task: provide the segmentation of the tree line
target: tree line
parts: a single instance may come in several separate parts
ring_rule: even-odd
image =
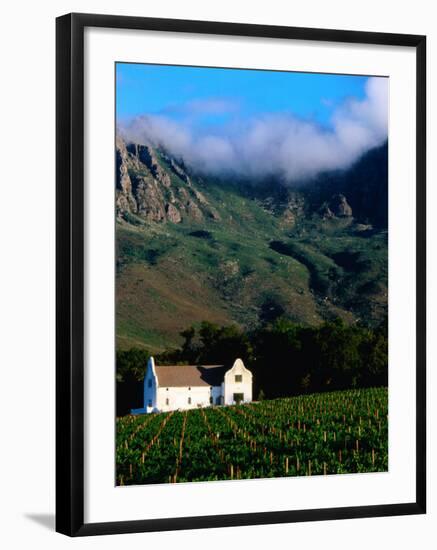
[[[232,364],[237,357],[241,358],[254,375],[254,395],[256,399],[283,397],[301,394],[362,387],[383,386],[388,385],[388,336],[386,320],[375,328],[356,325],[348,325],[341,320],[327,321],[318,326],[309,326],[295,323],[284,318],[279,318],[272,323],[249,332],[241,329],[235,325],[220,326],[209,322],[203,322],[198,326],[192,326],[181,332],[183,342],[180,348],[168,350],[155,356],[156,364]],[[150,353],[144,349],[117,350],[117,414],[125,414],[129,408],[141,405],[141,385]]]

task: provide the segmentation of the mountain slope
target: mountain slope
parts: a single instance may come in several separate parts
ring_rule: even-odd
[[[314,187],[291,190],[274,181],[253,185],[248,182],[213,179],[190,173],[181,161],[151,147],[127,144],[117,139],[116,225],[117,243],[117,345],[121,348],[144,346],[155,352],[180,344],[179,332],[192,324],[207,320],[221,324],[236,323],[248,330],[283,315],[297,322],[316,325],[325,319],[339,316],[350,322],[377,323],[387,314],[387,235],[384,228],[373,229],[365,218],[356,220],[349,199],[352,194],[346,173],[330,179],[331,190],[316,191]]]
[[[348,170],[324,174],[320,176],[308,190],[308,196],[315,207],[330,199],[334,195],[340,193],[346,195],[356,219],[365,223],[370,223],[380,228],[388,228],[388,194],[387,190],[388,174],[388,142],[381,146],[369,151]]]

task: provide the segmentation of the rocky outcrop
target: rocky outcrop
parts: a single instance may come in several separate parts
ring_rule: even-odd
[[[329,208],[335,216],[340,217],[352,217],[353,214],[351,206],[348,203],[346,197],[342,194],[337,194],[332,197],[330,201]]]
[[[128,154],[124,142],[117,137],[116,160],[116,187],[117,197],[116,206],[118,210],[136,212],[137,208],[136,202],[132,193],[132,183],[129,175],[128,164]]]
[[[132,156],[138,160],[138,162],[148,168],[153,178],[168,188],[171,184],[171,180],[169,174],[162,168],[154,151],[151,147],[137,144],[129,144],[127,147],[127,151],[132,154]]]
[[[290,228],[294,226],[298,218],[304,214],[304,210],[305,202],[303,197],[301,194],[291,191],[289,191],[287,195],[287,200],[282,215],[282,225]]]
[[[179,223],[185,219],[200,223],[204,218],[221,219],[216,210],[210,206],[205,196],[196,188],[182,165],[178,164],[176,160],[160,153],[150,146],[131,143],[126,144],[119,136],[116,141],[116,206],[118,219],[126,219],[128,213],[137,215],[149,222],[162,222]]]
[[[182,167],[177,164],[174,159],[169,159],[170,166],[174,173],[183,181],[190,184],[190,179]]]
[[[346,197],[342,194],[334,194],[329,201],[324,201],[318,209],[318,214],[325,220],[333,219],[337,217],[344,218],[352,218],[352,208],[348,203]]]
[[[334,218],[335,216],[334,214],[327,203],[323,203],[319,210],[319,213],[323,220],[324,219],[325,220]]]
[[[366,153],[355,163],[350,167],[344,170],[337,170],[320,175],[313,183],[302,188],[312,209],[318,210],[325,201],[333,210],[332,198],[340,194],[346,197],[346,202],[352,209],[352,215],[355,223],[370,224],[376,229],[387,229],[388,223],[388,142],[381,146],[373,149]],[[334,213],[339,216],[351,214],[347,207],[343,212]]]
[[[164,202],[160,187],[157,181],[147,176],[138,176],[136,175],[132,176],[134,184],[134,194],[137,206],[137,213],[148,221],[155,221],[157,222],[166,220],[167,216]]]
[[[166,215],[168,220],[174,223],[178,223],[181,222],[182,218],[180,213],[176,207],[172,204],[171,203],[167,203],[165,207],[165,209]]]

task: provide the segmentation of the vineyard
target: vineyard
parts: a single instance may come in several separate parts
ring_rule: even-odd
[[[140,416],[126,416],[117,419],[116,448],[117,485],[183,482],[333,474],[388,471],[388,393],[386,387],[316,394],[226,407],[215,407]]]

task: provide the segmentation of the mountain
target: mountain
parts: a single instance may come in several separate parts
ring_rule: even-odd
[[[206,320],[221,324],[235,323],[249,330],[283,315],[299,323],[313,325],[339,316],[350,323],[378,324],[387,315],[387,158],[384,147],[370,152],[346,171],[322,175],[316,181],[292,188],[274,178],[263,181],[211,177],[197,174],[167,152],[150,146],[127,143],[117,137],[116,150],[117,342],[118,348],[145,347],[155,352],[180,345],[180,332],[192,324]]]
[[[388,193],[387,189],[388,175],[388,142],[382,146],[372,149],[365,154],[351,167],[347,170],[322,174],[311,186],[308,191],[308,195],[315,206],[326,201],[336,194],[345,194],[356,219],[366,223],[370,223],[375,226],[387,229],[388,223]]]

